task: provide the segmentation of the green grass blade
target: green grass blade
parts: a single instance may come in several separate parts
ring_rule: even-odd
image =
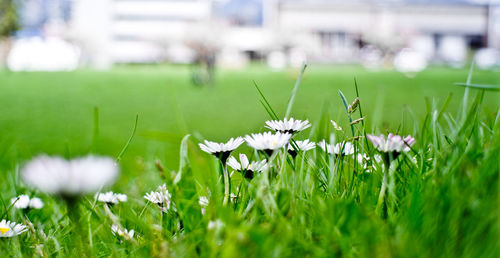
[[[446,109],[449,105],[451,101],[453,95],[454,94],[450,93],[438,113],[438,118],[440,118]]]
[[[354,83],[356,92],[356,96],[357,96],[359,102],[358,107],[360,115],[360,117],[363,117],[362,109],[361,105],[361,101],[360,99],[358,86],[356,78],[354,78]],[[366,122],[362,121],[362,124],[364,128],[364,123]]]
[[[485,90],[494,91],[500,91],[500,86],[483,84],[479,84],[463,83],[454,83],[454,85],[462,86],[468,88],[472,88]]]
[[[465,90],[462,103],[462,111],[461,115],[462,119],[465,119],[467,110],[469,94],[469,91],[470,87],[466,87]],[[471,84],[472,77],[474,66],[474,62],[472,62],[470,68],[467,78],[466,84],[468,85]]]
[[[187,142],[190,136],[190,134],[187,134],[182,140],[180,146],[180,155],[179,170],[174,180],[174,184],[178,184],[182,178],[182,173],[184,169],[184,168],[189,162],[187,148],[188,150]]]
[[[495,117],[494,127],[492,128],[497,128],[497,126],[500,121],[500,108],[497,112],[496,119]]]
[[[362,105],[359,93],[359,91],[356,77],[354,78],[354,82],[356,93],[356,97],[357,97],[359,102],[358,106],[360,117],[363,118]],[[366,137],[366,131],[365,122],[363,119],[361,122],[362,124],[364,139],[365,144],[368,150],[371,148],[367,138]]]
[[[279,119],[276,113],[272,108],[266,97],[264,95],[254,80],[254,85],[262,98],[261,102],[268,113],[271,117],[271,119],[278,120],[280,120]]]
[[[304,63],[297,79],[290,98],[288,102],[287,109],[286,108],[285,118],[289,118],[294,101],[301,81],[307,65],[308,64]]]
[[[352,117],[350,113],[349,112],[349,105],[344,95],[341,90],[338,90],[338,92],[341,98],[345,108],[347,116],[348,116],[349,121],[351,129],[352,134],[353,138],[355,134],[354,131],[354,126],[352,124]]]
[[[122,158],[129,146],[136,132],[137,127],[138,123],[138,119],[139,115],[137,113],[134,126],[133,131],[127,142],[122,150],[118,156],[116,160],[117,164],[118,163],[120,162]]]
[[[341,90],[338,90],[338,92],[344,105],[346,111],[348,114],[348,105],[349,105],[344,95]]]

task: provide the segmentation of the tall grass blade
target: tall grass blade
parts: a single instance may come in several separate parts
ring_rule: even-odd
[[[304,63],[297,79],[290,98],[288,102],[287,109],[286,108],[285,118],[289,118],[294,101],[301,81],[307,65],[308,64]]]
[[[187,145],[190,134],[186,134],[188,135],[184,136],[181,142],[180,147],[180,155],[179,170],[175,178],[174,179],[174,184],[178,184],[182,178],[182,173],[184,170],[185,166],[189,163],[188,154],[187,149],[188,151],[188,147]]]
[[[466,87],[465,90],[462,103],[462,108],[461,112],[462,122],[464,118],[465,120],[467,110],[469,94],[470,87]],[[474,60],[471,64],[470,69],[468,74],[466,83],[467,85],[471,84],[472,77],[474,66]]]
[[[279,119],[276,113],[272,108],[270,104],[258,86],[254,80],[254,85],[262,98],[261,102],[268,113],[270,115],[271,119],[278,120],[280,120]]]
[[[338,92],[344,105],[346,111],[348,114],[348,105],[349,105],[344,95],[341,90],[338,90]]]
[[[138,123],[138,119],[139,115],[137,113],[134,126],[133,131],[127,142],[122,150],[118,156],[116,160],[117,164],[118,163],[120,162],[122,158],[129,146],[132,140],[135,135]]]
[[[500,91],[500,86],[483,84],[479,84],[463,83],[454,83],[454,85],[462,86],[468,88],[473,88],[485,90],[494,91]]]
[[[344,95],[341,90],[338,90],[340,96],[344,105],[346,112],[347,116],[348,116],[351,129],[352,134],[353,138],[355,134],[354,131],[354,125],[352,123],[352,117],[350,113],[349,112],[349,105]]]
[[[454,94],[450,93],[439,111],[438,116],[438,118],[440,118],[446,109],[449,105],[451,101],[453,95]]]
[[[354,77],[354,82],[356,93],[356,97],[357,97],[359,102],[358,107],[360,115],[360,117],[363,117],[361,101],[360,99],[358,86],[357,81],[356,77],[355,79]],[[362,125],[364,128],[364,123],[366,122],[362,121]]]

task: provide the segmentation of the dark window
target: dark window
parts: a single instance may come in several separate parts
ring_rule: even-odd
[[[468,46],[472,49],[476,49],[481,48],[485,46],[485,37],[482,35],[467,35],[466,38]]]

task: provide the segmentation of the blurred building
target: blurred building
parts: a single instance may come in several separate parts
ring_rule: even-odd
[[[176,52],[182,55],[182,51],[186,52],[179,43],[183,41],[187,31],[197,24],[209,21],[212,14],[212,5],[210,0],[175,0],[171,1],[145,0],[75,0],[73,5],[72,34],[82,45],[85,53],[91,59],[89,63],[94,63],[93,56],[97,52],[99,61],[103,66],[107,63],[129,62],[155,62],[162,61],[168,53],[168,49],[177,48]],[[175,57],[189,62],[189,52],[182,57]]]
[[[471,49],[487,47],[500,48],[500,10],[484,3],[461,0],[352,0],[348,1],[336,0],[27,0],[24,19],[30,28],[44,28],[43,33],[51,32],[79,46],[81,50],[81,63],[104,68],[116,63],[141,63],[162,62],[187,63],[194,62],[199,51],[216,51],[220,62],[232,67],[246,64],[250,60],[266,60],[278,67],[291,64],[297,65],[306,60],[310,62],[339,63],[366,61],[371,62],[393,56],[403,49],[411,49],[411,56],[419,55],[427,61],[462,64]],[[65,23],[64,33],[58,33],[61,27],[51,25],[47,30],[47,24],[60,24]]]
[[[319,48],[312,51],[304,48],[315,61],[330,62],[334,61],[341,62],[355,61],[359,56],[359,50],[368,45],[373,45],[381,51],[386,53],[407,47],[411,47],[420,51],[429,58],[436,59],[457,60],[465,58],[464,51],[471,48],[479,48],[487,45],[488,21],[488,9],[486,5],[457,1],[367,1],[359,0],[355,1],[315,0],[310,1],[302,0],[283,0],[278,2],[272,7],[275,18],[270,25],[279,30],[295,34],[307,33]]]

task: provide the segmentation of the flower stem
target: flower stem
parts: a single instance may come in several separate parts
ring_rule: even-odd
[[[67,211],[68,218],[69,217],[72,229],[72,233],[74,237],[75,248],[80,250],[87,255],[91,253],[87,244],[84,240],[85,239],[81,224],[80,215],[78,204],[79,202],[79,198],[75,196],[61,196],[66,203]]]
[[[229,173],[228,172],[227,167],[224,163],[223,165],[223,169],[224,183],[224,196],[223,205],[226,206],[229,200],[230,194],[230,187],[231,189]]]
[[[388,168],[384,169],[384,175],[383,177],[382,184],[378,199],[375,211],[378,215],[380,213],[380,209],[381,209],[385,201],[385,195],[387,190],[388,174]]]

